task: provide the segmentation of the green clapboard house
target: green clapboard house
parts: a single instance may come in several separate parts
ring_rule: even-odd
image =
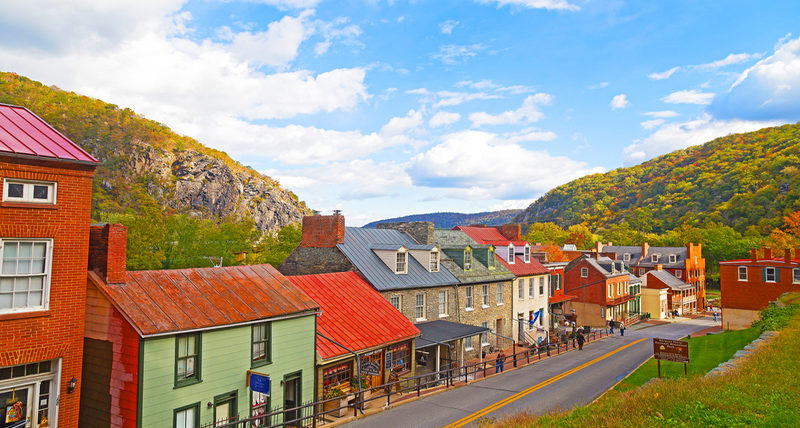
[[[318,305],[270,265],[212,268],[126,272],[122,283],[110,283],[102,267],[89,273],[82,397],[86,397],[80,415],[81,427],[165,427],[196,428],[224,420],[241,419],[314,401],[315,335]],[[247,383],[249,372],[269,376],[269,395],[251,391]],[[270,423],[281,423],[283,417],[292,418],[293,414],[284,414],[272,419]]]

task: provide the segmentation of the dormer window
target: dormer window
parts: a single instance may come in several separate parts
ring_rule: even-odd
[[[624,253],[623,256],[623,261],[628,262],[630,261],[630,256],[632,256],[628,253]]]
[[[651,262],[655,262],[654,263],[659,261],[659,256],[658,254],[655,254],[651,255]]]
[[[526,263],[530,263],[530,247],[526,245],[524,248],[524,262]]]
[[[672,254],[670,255],[669,256],[669,263],[675,263],[677,260],[677,256],[673,254]]]
[[[439,270],[439,252],[437,251],[431,251],[430,254],[430,258],[429,271],[432,272],[438,272]]]
[[[490,270],[495,268],[495,253],[494,248],[489,248],[488,253],[487,262],[487,266]]]
[[[404,251],[398,251],[396,254],[396,261],[395,274],[403,274],[407,273],[407,253]]]
[[[513,264],[515,263],[514,252],[514,247],[513,245],[509,245],[508,248],[508,255],[507,260],[509,264]]]
[[[466,248],[464,252],[464,265],[463,269],[466,271],[470,271],[472,268],[471,263],[472,265],[472,251],[470,248]]]

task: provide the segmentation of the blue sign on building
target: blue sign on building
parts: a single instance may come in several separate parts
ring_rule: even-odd
[[[249,375],[249,386],[252,391],[259,392],[268,395],[270,394],[270,380],[268,376],[261,374],[251,372]]]

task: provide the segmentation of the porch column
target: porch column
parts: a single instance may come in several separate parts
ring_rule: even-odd
[[[434,371],[439,372],[440,370],[440,351],[441,345],[437,344],[436,347],[436,370]]]

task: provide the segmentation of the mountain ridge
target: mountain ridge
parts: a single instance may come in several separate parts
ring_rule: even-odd
[[[374,228],[377,224],[382,223],[424,221],[429,221],[433,222],[436,228],[445,229],[449,229],[455,226],[471,224],[501,225],[509,222],[523,211],[520,209],[505,210],[485,212],[468,214],[469,213],[445,212],[427,213],[404,216],[374,221],[363,226],[369,228]]]

